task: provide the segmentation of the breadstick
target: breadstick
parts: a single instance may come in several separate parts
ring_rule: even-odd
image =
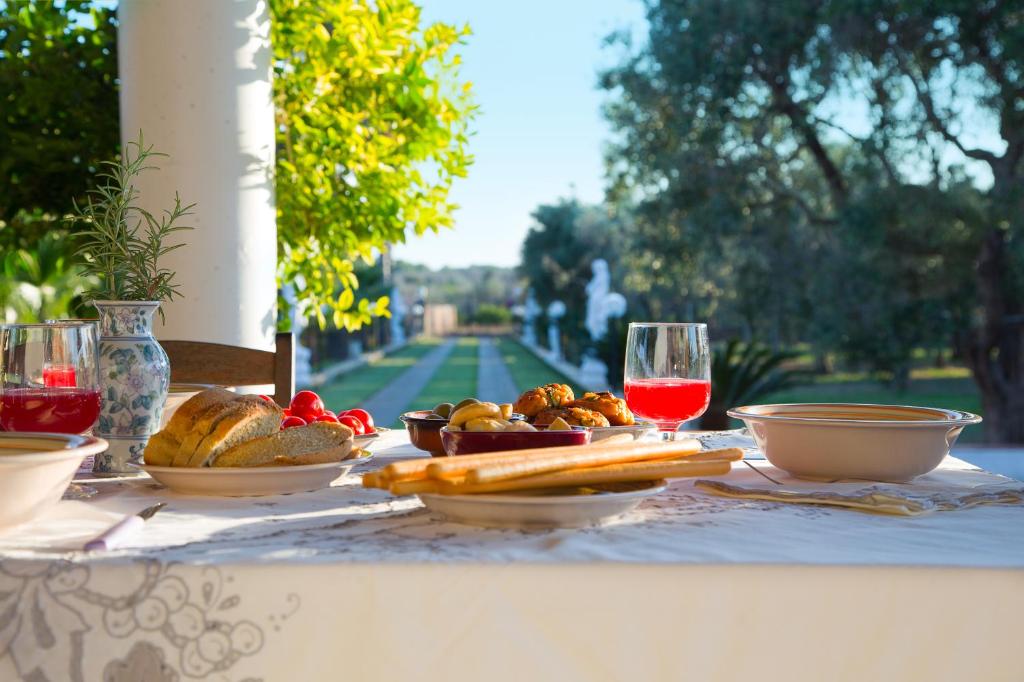
[[[705,476],[715,476],[728,473],[731,468],[731,462],[726,460],[698,462],[633,462],[586,469],[578,469],[486,483],[463,483],[444,481],[438,483],[439,492],[446,495],[456,495],[592,485],[604,483],[660,480],[669,478]]]
[[[402,496],[423,493],[434,493],[438,492],[438,482],[427,479],[421,479],[417,480],[409,480],[390,483],[388,490],[395,496]]]
[[[379,487],[379,471],[371,471],[363,474],[362,479],[362,486],[366,488],[374,488]]]
[[[563,453],[552,456],[538,456],[525,460],[476,466],[466,473],[467,480],[472,483],[483,483],[534,475],[573,468],[589,467],[636,461],[664,459],[668,459],[700,452],[701,446],[697,440],[691,440],[626,447],[586,449],[571,453]]]
[[[450,463],[455,459],[460,463],[473,463],[486,460],[497,459],[523,451],[501,451],[442,458],[422,458],[395,462],[387,465],[383,470],[388,478],[394,481],[411,480],[425,477],[431,466],[439,464]],[[566,446],[575,448],[584,446]]]
[[[428,463],[426,471],[428,477],[440,480],[465,475],[468,471],[488,465],[511,464],[515,462],[540,462],[563,457],[569,455],[608,453],[614,446],[617,452],[624,453],[628,452],[645,453],[635,459],[662,459],[699,452],[701,447],[698,440],[690,439],[664,443],[639,443],[631,445],[612,443],[606,448],[601,445],[567,446],[544,448],[537,448],[489,453],[482,455],[458,456]]]

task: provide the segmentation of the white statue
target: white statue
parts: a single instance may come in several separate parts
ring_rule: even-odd
[[[619,318],[623,317],[627,308],[627,302],[625,297],[621,294],[617,292],[611,292],[605,298],[603,309],[606,319]]]
[[[396,345],[406,342],[406,335],[404,322],[407,312],[407,306],[396,283],[391,292],[389,309],[391,315],[390,320],[391,344]]]
[[[610,280],[610,271],[607,261],[603,259],[596,259],[592,264],[592,278],[586,287],[587,301],[585,325],[591,337],[591,345],[584,353],[580,368],[585,384],[604,387],[608,384],[607,373],[608,369],[604,362],[597,357],[597,344],[608,334],[609,318],[620,318],[626,313],[626,298],[619,293],[611,291]]]
[[[592,262],[592,278],[586,287],[587,300],[585,325],[593,341],[598,341],[607,333],[608,325],[608,320],[605,310],[605,300],[610,293],[610,273],[607,261],[603,259],[597,259]]]
[[[547,312],[547,316],[549,320],[548,331],[548,342],[550,353],[553,359],[558,360],[563,359],[560,344],[559,320],[566,314],[566,306],[561,300],[555,300],[548,305]]]
[[[536,300],[532,287],[528,291],[523,314],[523,327],[521,336],[523,343],[529,346],[537,346],[537,341],[536,332],[534,322],[540,314],[542,310]]]

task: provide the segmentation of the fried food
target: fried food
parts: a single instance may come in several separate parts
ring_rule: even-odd
[[[556,408],[566,405],[574,400],[574,394],[571,388],[564,384],[552,383],[526,391],[518,398],[513,407],[514,411],[522,414],[529,418],[534,417],[544,410],[550,408]]]
[[[596,411],[577,407],[563,407],[561,408],[549,408],[538,414],[534,421],[534,425],[541,426],[551,424],[557,419],[561,419],[571,425],[589,427],[606,427],[610,425],[608,419],[602,414]]]
[[[581,397],[571,402],[568,406],[583,408],[601,413],[612,426],[620,426],[633,425],[635,420],[625,401],[609,392],[587,392]]]

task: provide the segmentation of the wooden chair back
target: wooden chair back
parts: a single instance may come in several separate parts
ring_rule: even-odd
[[[294,361],[294,342],[292,333],[277,333],[276,346],[273,352],[214,343],[173,340],[159,340],[170,360],[171,370],[171,383],[194,383],[230,386],[244,386],[273,384],[275,388],[273,397],[280,406],[289,405],[295,386]]]

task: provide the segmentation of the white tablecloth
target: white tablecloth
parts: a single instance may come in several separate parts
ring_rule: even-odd
[[[600,528],[530,532],[471,528],[431,517],[415,498],[393,499],[381,491],[361,489],[355,473],[316,493],[267,498],[221,499],[175,495],[146,479],[108,481],[89,502],[63,502],[50,517],[0,538],[0,679],[99,680],[525,680],[773,680],[1021,680],[1024,668],[1016,648],[1024,605],[1024,507],[985,507],[915,518],[877,516],[843,510],[716,498],[681,480],[628,516]],[[169,503],[124,550],[85,556],[75,548],[118,518],[162,499]],[[364,468],[375,468],[389,457],[414,455],[400,434],[393,434]],[[987,479],[951,457],[942,466]],[[736,482],[755,475],[743,467],[729,476]]]

